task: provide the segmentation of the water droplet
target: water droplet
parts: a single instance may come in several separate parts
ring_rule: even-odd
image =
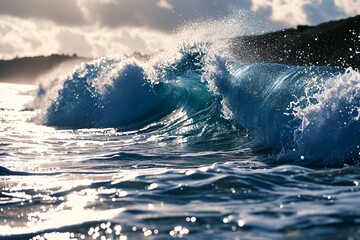
[[[245,221],[241,219],[240,218],[237,222],[239,227],[243,227],[245,225]]]
[[[148,188],[148,190],[152,190],[158,188],[158,184],[154,183],[152,183]]]
[[[152,231],[148,229],[148,231],[147,229],[144,233],[144,236],[151,236],[152,235]]]

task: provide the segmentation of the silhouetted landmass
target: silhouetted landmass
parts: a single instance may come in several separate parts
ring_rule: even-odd
[[[257,36],[243,36],[235,38],[232,44],[232,49],[235,54],[236,58],[242,61],[250,63],[257,62],[264,62],[281,63],[295,65],[326,65],[346,67],[360,68],[360,15],[348,19],[324,23],[316,26],[298,26],[297,29],[288,29]]]
[[[31,57],[17,58],[10,60],[0,60],[0,82],[8,82],[29,83],[33,83],[43,74],[49,72],[61,64],[66,62],[75,65],[83,61],[87,61],[90,59],[79,57],[75,54],[71,56],[69,55],[62,55],[54,54],[49,56],[39,56]]]

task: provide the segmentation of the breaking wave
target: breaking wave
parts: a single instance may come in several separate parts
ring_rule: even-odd
[[[102,58],[79,66],[69,75],[40,86],[35,101],[35,107],[40,109],[39,120],[44,124],[58,127],[73,128],[99,128],[112,127],[122,131],[146,131],[163,139],[186,137],[195,142],[227,139],[226,144],[241,147],[250,147],[253,151],[269,154],[270,159],[308,164],[340,165],[346,163],[356,164],[359,160],[360,130],[360,73],[355,70],[321,66],[306,67],[263,63],[253,64],[244,64],[230,58],[209,53],[207,45],[196,45],[180,49],[178,56],[170,61],[158,61],[143,59],[114,57],[110,58]]]

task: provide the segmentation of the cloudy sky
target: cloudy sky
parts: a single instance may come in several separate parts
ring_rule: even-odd
[[[8,59],[18,56],[48,55],[54,53],[76,54],[95,57],[121,53],[130,53],[134,51],[147,52],[160,48],[164,42],[169,42],[179,27],[185,28],[193,28],[188,37],[196,35],[200,27],[202,32],[214,25],[212,35],[217,31],[231,30],[234,34],[254,34],[271,31],[283,28],[293,27],[299,24],[316,24],[331,20],[344,18],[360,14],[360,0],[50,0],[0,0],[0,58]],[[194,22],[204,22],[217,22],[217,25],[205,24],[190,24]]]

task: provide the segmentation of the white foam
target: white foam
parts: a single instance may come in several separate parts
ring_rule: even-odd
[[[294,116],[301,120],[302,124],[298,128],[294,138],[297,148],[296,154],[303,156],[308,159],[323,161],[329,164],[342,162],[353,161],[355,162],[359,160],[360,129],[359,115],[360,103],[360,73],[348,67],[345,73],[333,77],[317,84],[318,91],[305,97],[308,99],[308,104],[304,107],[301,106],[299,101],[292,102]]]

